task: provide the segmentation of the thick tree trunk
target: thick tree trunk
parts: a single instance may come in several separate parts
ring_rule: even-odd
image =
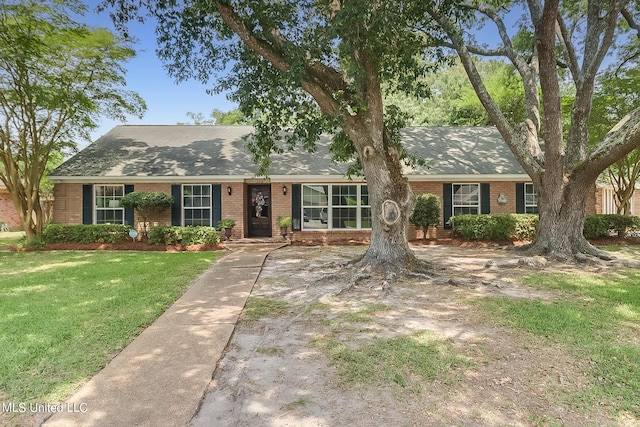
[[[368,158],[364,158],[363,164],[367,181],[372,213],[372,228],[369,248],[360,262],[375,268],[381,268],[387,271],[398,271],[404,269],[414,270],[419,264],[408,244],[407,231],[408,219],[412,208],[413,200],[413,194],[407,179],[401,176],[393,176],[382,154],[377,153]]]
[[[534,241],[527,249],[528,253],[534,255],[545,255],[558,260],[573,260],[577,254],[582,254],[595,256],[605,259],[611,258],[604,252],[591,245],[586,239],[583,234],[588,191],[592,183],[583,181],[579,182],[570,180],[558,190],[549,192],[544,190],[544,185],[538,188],[539,213],[540,217],[537,235]]]

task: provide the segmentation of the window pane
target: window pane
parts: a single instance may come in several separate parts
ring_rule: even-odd
[[[332,206],[357,206],[357,185],[333,185],[332,188]]]
[[[183,202],[184,222],[185,226],[211,226],[211,222],[210,218],[211,212],[211,185],[183,185]]]
[[[362,185],[361,188],[361,205],[366,206],[370,205],[369,200],[368,188],[366,185]]]
[[[454,191],[453,198],[453,205],[464,205],[468,206],[473,205],[478,205],[479,199],[479,185],[475,184],[457,184],[453,186]]]
[[[94,198],[96,223],[100,224],[109,223],[124,223],[124,209],[120,207],[119,201],[124,195],[124,185],[94,185]]]
[[[371,208],[367,207],[361,209],[361,228],[366,229],[371,228],[372,221],[371,212]]]
[[[328,215],[327,208],[303,208],[303,220],[305,229],[328,229]]]
[[[313,186],[303,186],[303,206],[328,206],[328,185],[315,185]]]
[[[333,228],[357,228],[357,208],[333,208],[333,215],[332,224]]]
[[[453,212],[454,215],[471,214],[478,214],[478,208],[476,207],[454,207]]]
[[[124,209],[102,209],[96,211],[96,224],[113,223],[122,224],[124,221]]]

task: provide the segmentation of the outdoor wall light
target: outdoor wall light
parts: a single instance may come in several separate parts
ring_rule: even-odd
[[[287,193],[287,187],[285,184],[282,189],[283,193],[283,195],[286,195]]]
[[[230,186],[227,187],[227,192],[230,197],[232,194],[232,187]]]

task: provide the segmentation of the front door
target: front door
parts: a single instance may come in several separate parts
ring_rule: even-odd
[[[248,237],[272,237],[271,220],[271,206],[270,195],[271,185],[249,185],[247,194],[248,196],[247,204],[248,216]]]

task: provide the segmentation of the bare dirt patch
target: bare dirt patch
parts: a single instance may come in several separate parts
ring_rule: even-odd
[[[200,412],[193,422],[193,426],[415,426],[446,425],[517,426],[540,425],[637,425],[638,419],[620,419],[603,408],[584,410],[567,403],[567,396],[589,387],[588,362],[575,357],[564,347],[524,333],[500,327],[484,317],[473,303],[480,298],[496,295],[553,302],[559,296],[551,292],[536,291],[522,284],[522,278],[541,269],[570,272],[615,270],[618,265],[595,260],[578,266],[558,263],[548,264],[545,259],[525,258],[513,251],[494,247],[425,246],[414,247],[418,257],[442,267],[431,279],[399,279],[388,292],[383,292],[382,281],[373,277],[346,290],[342,275],[333,274],[366,249],[358,246],[324,247],[286,247],[270,254],[251,296],[289,303],[285,312],[250,322],[245,319],[238,324],[225,356],[220,363]],[[400,381],[349,382],[341,376],[322,343],[331,341],[349,348],[357,348],[380,339],[410,336],[423,331],[431,332],[443,347],[452,348],[464,363],[454,364],[428,381],[409,377]]]

